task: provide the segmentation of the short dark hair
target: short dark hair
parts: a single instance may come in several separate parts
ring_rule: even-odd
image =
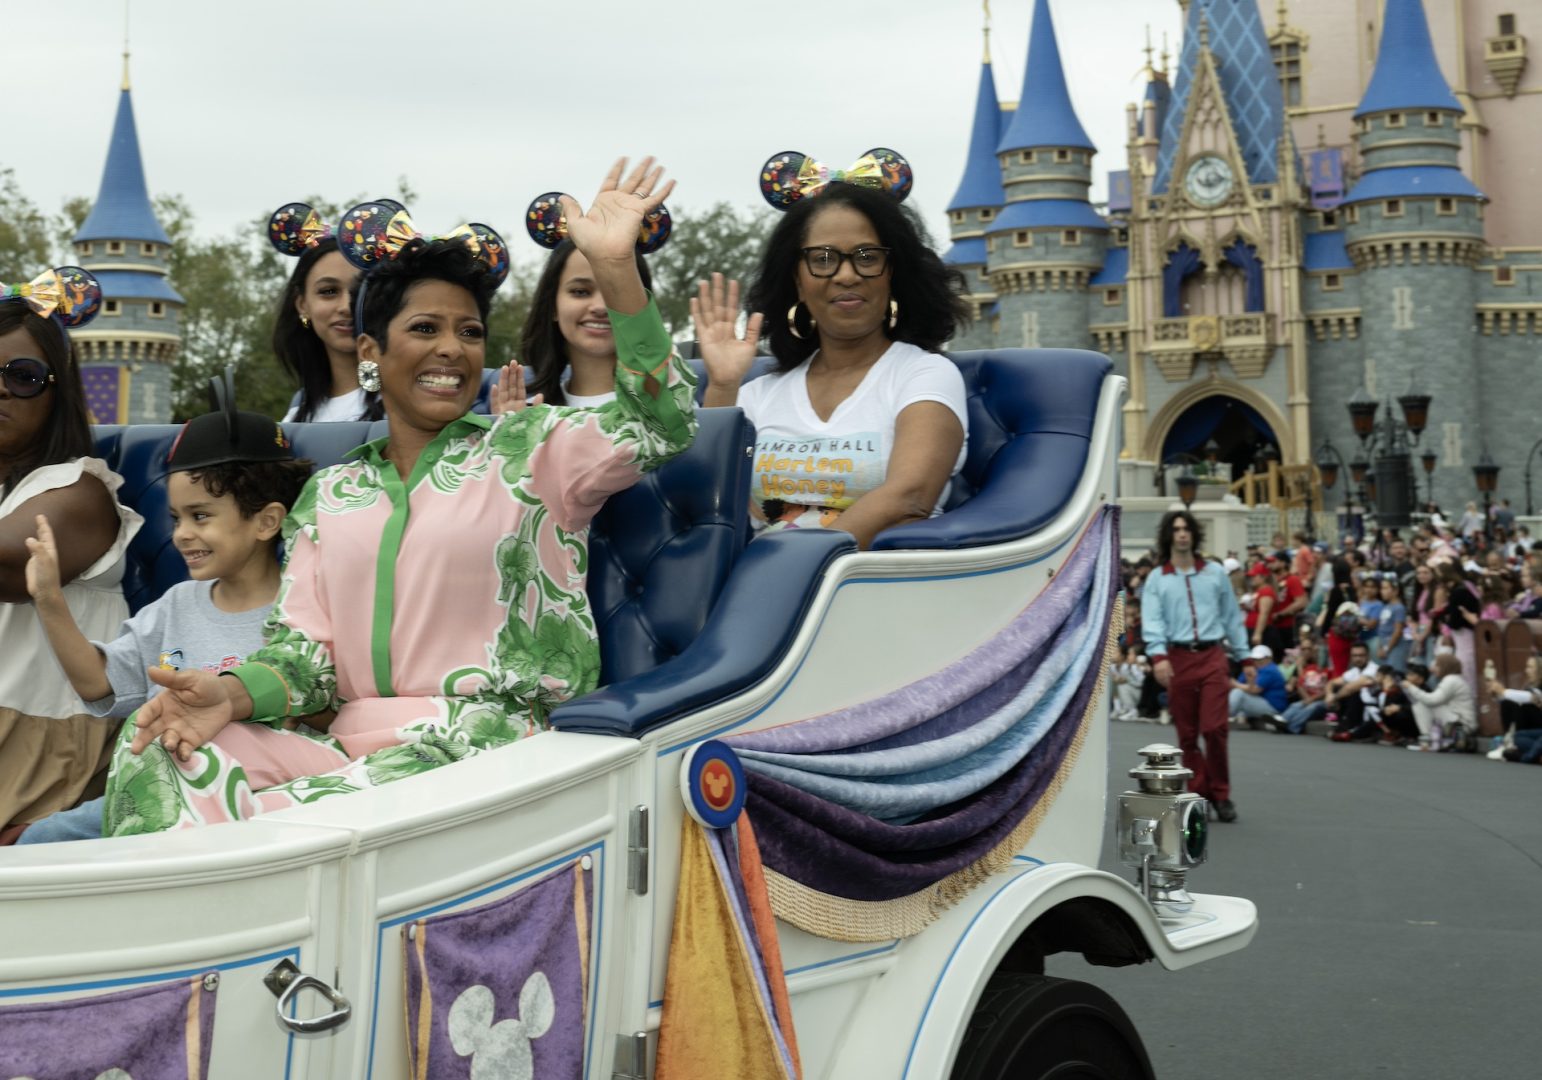
[[[552,405],[566,405],[566,399],[562,387],[562,377],[569,364],[567,345],[556,323],[557,292],[568,260],[577,249],[571,240],[563,240],[549,255],[536,286],[520,338],[519,358],[532,368],[532,378],[527,388],[528,395],[542,394],[546,403]],[[652,274],[640,251],[636,256],[636,263],[644,288],[652,290]]]
[[[1168,564],[1171,560],[1173,533],[1176,522],[1180,519],[1185,521],[1192,536],[1192,549],[1196,554],[1200,551],[1203,540],[1203,531],[1199,521],[1189,511],[1180,509],[1166,512],[1160,521],[1157,533],[1157,563]]]
[[[880,190],[834,181],[817,196],[796,201],[772,231],[746,302],[749,310],[763,313],[769,344],[780,371],[794,370],[818,348],[817,328],[796,337],[789,328],[786,313],[798,303],[797,274],[811,221],[822,209],[845,205],[862,214],[872,224],[882,246],[890,248],[889,293],[898,306],[898,316],[888,337],[936,353],[970,317],[970,305],[962,298],[968,287],[962,272],[946,265],[931,248],[924,226],[912,212]]]
[[[326,350],[315,329],[302,323],[295,302],[303,295],[312,269],[324,255],[338,250],[337,239],[328,237],[302,253],[281,295],[274,322],[272,348],[281,365],[300,385],[300,397],[295,419],[302,422],[310,420],[318,407],[332,394],[332,370]],[[382,419],[384,413],[378,394],[365,393],[367,408],[364,419]]]
[[[312,474],[314,464],[309,458],[285,461],[249,462],[237,461],[220,463],[195,470],[186,470],[189,479],[200,484],[215,498],[232,495],[243,518],[251,518],[272,502],[279,502],[289,511]]]
[[[394,259],[384,260],[354,282],[352,295],[356,316],[356,332],[373,338],[383,352],[388,346],[388,324],[401,311],[409,288],[422,281],[435,280],[463,287],[473,296],[481,319],[486,322],[496,285],[485,264],[471,254],[460,239],[427,241],[411,240]]]
[[[50,411],[39,437],[24,458],[0,479],[0,483],[10,489],[37,468],[93,455],[94,443],[75,348],[66,331],[52,319],[37,315],[23,301],[0,302],[0,335],[8,334],[19,328],[25,328],[56,379],[44,393],[50,398]]]

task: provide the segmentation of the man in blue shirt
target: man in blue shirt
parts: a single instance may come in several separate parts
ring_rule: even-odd
[[[1284,725],[1280,715],[1286,707],[1288,700],[1284,674],[1275,663],[1269,646],[1261,644],[1253,648],[1250,654],[1253,664],[1243,669],[1243,678],[1233,681],[1228,704],[1229,715],[1250,720],[1267,721],[1276,728]]]
[[[1237,813],[1230,796],[1228,749],[1228,696],[1231,685],[1228,657],[1251,663],[1242,613],[1222,564],[1198,555],[1203,536],[1198,521],[1186,511],[1172,511],[1163,516],[1157,532],[1158,566],[1149,576],[1142,592],[1143,634],[1154,677],[1168,692],[1170,712],[1183,754],[1183,763],[1194,772],[1189,787],[1209,800],[1224,823],[1237,820]]]

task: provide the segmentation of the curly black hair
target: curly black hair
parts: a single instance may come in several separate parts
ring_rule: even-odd
[[[186,470],[190,480],[201,484],[212,497],[219,498],[227,494],[233,497],[243,518],[252,518],[271,502],[281,503],[287,510],[291,509],[308,480],[315,464],[307,458],[287,461],[247,462],[241,461],[225,462],[194,470]]]
[[[924,226],[914,214],[880,190],[834,181],[815,197],[802,199],[789,209],[771,233],[759,269],[747,297],[748,309],[764,313],[770,347],[780,371],[794,370],[818,348],[817,328],[802,328],[803,339],[796,337],[789,328],[784,314],[798,303],[797,274],[811,221],[822,209],[847,205],[871,221],[881,245],[891,249],[889,289],[900,310],[894,326],[886,331],[890,338],[936,353],[970,317],[970,308],[962,294],[968,289],[963,274],[945,264],[930,246]]]
[[[1199,520],[1186,510],[1173,510],[1164,514],[1159,523],[1156,536],[1157,564],[1164,565],[1171,562],[1174,527],[1179,520],[1184,520],[1192,536],[1192,552],[1197,555],[1201,552],[1203,541],[1203,530]]]
[[[562,377],[569,364],[567,345],[556,324],[557,292],[569,258],[577,249],[571,240],[564,240],[551,251],[536,286],[529,311],[522,329],[519,350],[520,360],[531,367],[533,377],[527,389],[529,395],[543,394],[546,404],[559,406],[567,404],[562,387]],[[644,288],[652,290],[651,272],[642,254],[637,253],[636,263]]]
[[[484,263],[470,253],[460,239],[427,241],[413,240],[393,259],[383,260],[355,282],[352,292],[357,333],[371,336],[383,352],[388,348],[388,324],[402,309],[408,289],[419,281],[436,280],[463,287],[473,296],[481,319],[486,322],[497,285]]]

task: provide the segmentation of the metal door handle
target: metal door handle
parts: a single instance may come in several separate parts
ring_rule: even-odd
[[[351,1016],[352,1007],[345,995],[319,978],[301,972],[293,962],[286,957],[264,976],[264,983],[277,998],[276,1008],[278,1023],[288,1031],[300,1034],[314,1034],[328,1031],[341,1025]],[[311,1019],[301,1019],[287,1015],[286,1011],[300,990],[311,987],[324,995],[333,1007],[333,1011]]]

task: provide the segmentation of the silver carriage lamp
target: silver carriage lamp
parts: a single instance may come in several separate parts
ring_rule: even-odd
[[[1161,914],[1185,914],[1194,902],[1185,888],[1186,872],[1206,859],[1208,802],[1202,797],[1184,790],[1193,773],[1182,765],[1182,751],[1168,744],[1155,743],[1138,750],[1145,762],[1128,771],[1139,784],[1139,790],[1125,792],[1119,799],[1118,837],[1122,863],[1137,871],[1137,883],[1146,899]]]

